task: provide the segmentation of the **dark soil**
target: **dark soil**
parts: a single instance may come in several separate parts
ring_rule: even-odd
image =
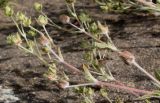
[[[68,90],[63,90],[59,89],[56,85],[47,79],[43,77],[43,73],[48,69],[41,64],[37,58],[30,55],[24,53],[17,48],[13,46],[8,45],[5,40],[7,35],[13,32],[16,32],[16,28],[11,22],[11,21],[4,16],[0,14],[0,20],[1,24],[0,29],[0,85],[7,87],[13,88],[15,95],[19,97],[20,99],[19,103],[80,103],[80,98],[76,95],[72,93]],[[76,4],[77,10],[84,9],[89,12],[94,19],[102,21],[109,25],[110,35],[114,42],[116,46],[123,50],[128,50],[135,54],[137,60],[139,64],[152,74],[154,74],[154,70],[159,69],[160,61],[160,21],[159,17],[142,13],[136,14],[132,13],[124,14],[118,14],[114,13],[110,14],[104,13],[99,9],[97,5],[90,2],[93,0],[82,0],[82,2]],[[109,52],[108,55],[110,59],[106,60],[107,63],[112,72],[117,79],[123,82],[127,85],[141,89],[152,90],[157,88],[152,84],[151,80],[134,67],[127,65],[113,52]],[[57,30],[50,27],[48,28],[51,33],[55,41],[62,49],[65,59],[70,63],[79,68],[84,61],[82,55],[85,52],[78,47],[80,41],[85,37],[82,33],[81,35],[72,34]],[[66,13],[66,8],[64,5],[63,0],[43,0],[45,9],[45,11],[52,19],[56,19],[61,13]],[[136,97],[123,91],[112,91],[115,89],[111,89],[109,92],[109,96],[114,100],[119,97],[123,99],[127,103],[144,103],[141,101],[133,101]],[[33,15],[33,10],[29,10],[25,7],[31,7],[31,5],[28,1],[34,1],[32,0],[23,0],[23,4],[17,4],[19,9],[24,10],[28,10],[27,12]],[[100,97],[96,97],[96,103],[107,103],[107,101]],[[153,100],[152,103],[159,103],[159,100]],[[60,68],[65,68],[64,66],[60,66]]]

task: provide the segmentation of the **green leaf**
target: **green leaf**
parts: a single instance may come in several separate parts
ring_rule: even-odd
[[[108,97],[108,93],[107,93],[106,89],[102,89],[104,88],[100,89],[100,92],[103,97]]]
[[[115,45],[109,42],[107,43],[103,43],[95,42],[92,44],[96,47],[97,47],[101,49],[108,48],[114,51],[115,51],[119,50],[114,46]]]
[[[82,12],[79,16],[79,19],[83,22],[90,22],[91,20],[92,19],[88,16],[90,15],[86,15],[88,14]]]
[[[97,79],[94,78],[88,69],[88,65],[83,64],[83,67],[85,74],[86,79],[92,82],[97,82]]]

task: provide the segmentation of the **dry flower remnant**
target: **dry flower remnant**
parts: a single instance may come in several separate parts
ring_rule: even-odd
[[[132,64],[135,60],[135,56],[131,53],[128,51],[121,51],[123,52],[119,52],[119,54],[128,64]]]
[[[70,17],[66,15],[60,15],[59,20],[60,18],[60,21],[64,24],[66,24],[70,22]]]

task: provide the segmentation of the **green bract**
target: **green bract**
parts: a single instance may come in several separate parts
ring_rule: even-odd
[[[25,17],[22,22],[24,27],[27,27],[31,25],[31,18]]]
[[[40,10],[41,12],[43,7],[42,4],[36,2],[35,4],[34,2],[34,9],[39,12]]]
[[[90,22],[91,20],[91,18],[89,17],[90,16],[84,13],[81,13],[79,17],[79,19],[83,22]]]
[[[88,65],[83,64],[84,74],[85,72],[85,77],[88,81],[96,83],[94,82],[97,82],[97,79],[93,77],[89,70],[88,69],[87,65],[88,67]]]
[[[90,27],[90,31],[93,33],[97,33],[98,31],[98,27],[96,23],[94,22],[92,23],[91,23]]]
[[[14,12],[13,10],[10,6],[6,6],[5,9],[5,15],[8,16],[12,16]]]
[[[35,31],[31,30],[29,30],[28,33],[28,35],[33,37],[36,36],[37,33]]]
[[[42,15],[41,14],[38,18],[38,22],[40,26],[41,24],[43,26],[47,24],[48,22],[48,21],[47,17],[46,17]]]
[[[26,17],[22,12],[17,12],[17,15],[16,13],[17,20],[23,21]]]

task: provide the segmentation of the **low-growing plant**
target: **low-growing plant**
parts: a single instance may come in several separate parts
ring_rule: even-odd
[[[44,75],[46,77],[50,80],[55,82],[59,87],[63,89],[72,88],[76,88],[79,94],[80,93],[82,97],[84,97],[85,103],[94,103],[93,98],[94,90],[87,86],[98,86],[102,88],[99,92],[105,98],[110,102],[113,102],[108,98],[108,94],[104,87],[108,87],[118,89],[125,90],[125,91],[134,95],[138,97],[142,95],[149,97],[154,96],[158,94],[159,96],[159,92],[150,91],[133,88],[126,86],[121,82],[114,78],[107,64],[102,62],[106,55],[107,49],[117,53],[121,57],[122,57],[128,65],[133,65],[139,69],[143,73],[147,76],[159,87],[160,85],[160,81],[153,76],[149,73],[137,63],[134,55],[128,51],[122,51],[116,47],[109,35],[109,30],[107,25],[103,25],[100,21],[96,21],[91,18],[87,13],[83,12],[77,13],[75,7],[75,0],[66,0],[66,5],[70,16],[63,14],[59,16],[59,19],[63,25],[69,25],[74,28],[73,32],[78,32],[86,35],[92,39],[88,41],[84,39],[81,47],[89,49],[84,56],[86,63],[82,65],[82,69],[79,69],[68,63],[64,58],[61,50],[59,46],[55,44],[46,27],[46,25],[50,25],[62,30],[67,30],[62,27],[58,25],[52,20],[43,12],[43,8],[42,4],[38,3],[34,3],[34,8],[40,15],[35,19],[37,22],[37,24],[45,31],[43,32],[33,26],[33,18],[26,16],[22,11],[15,12],[11,6],[5,6],[5,14],[12,19],[16,26],[18,31],[12,34],[7,37],[7,42],[10,44],[16,45],[18,48],[23,50],[27,53],[29,53],[40,59],[40,61],[46,65],[48,69]],[[84,80],[83,82],[77,80],[75,85],[71,85],[70,83],[74,77],[70,78],[69,77],[66,72],[69,72],[75,75],[82,76]],[[62,64],[68,68],[61,70],[57,66],[57,64]],[[72,23],[72,19],[78,21],[78,26]],[[106,37],[106,41],[102,41],[102,37]],[[105,49],[105,53],[101,53],[101,49]],[[47,60],[44,56],[48,56]],[[82,89],[81,91],[81,87],[83,87]],[[112,81],[113,83],[109,82]]]
[[[144,11],[149,12],[155,14],[155,12],[159,11],[158,12],[160,11],[159,3],[160,4],[159,0],[154,0],[157,2],[155,2],[152,0],[147,0],[149,1],[145,0],[95,0],[95,1],[103,11],[108,12],[119,12],[119,13],[131,11]]]

